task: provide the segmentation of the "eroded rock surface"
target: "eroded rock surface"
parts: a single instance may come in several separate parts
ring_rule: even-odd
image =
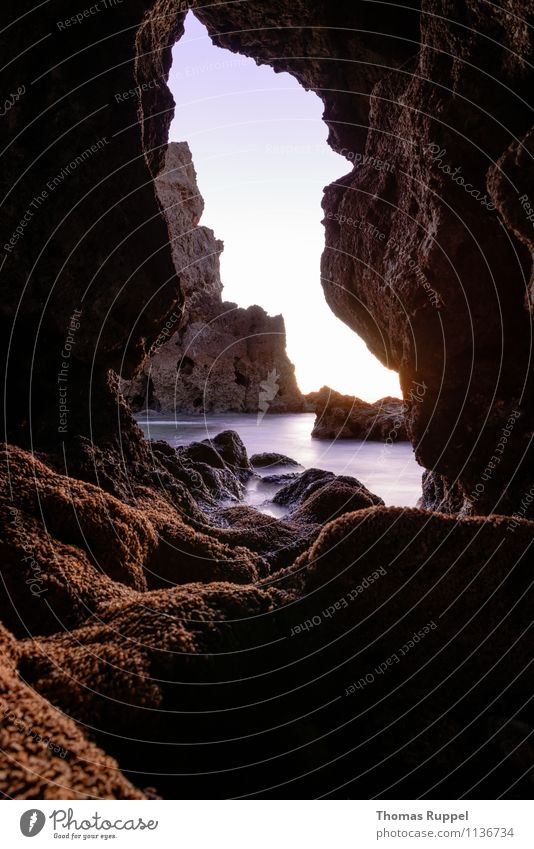
[[[143,798],[147,773],[167,798],[255,797],[532,797],[532,521],[502,516],[463,518],[422,510],[375,507],[343,513],[322,528],[314,499],[337,481],[319,476],[298,509],[313,506],[312,522],[261,516],[241,503],[221,508],[211,487],[224,467],[204,474],[167,446],[146,444],[117,392],[111,369],[130,379],[184,298],[154,180],[163,167],[173,99],[166,85],[171,46],[183,30],[183,4],[175,0],[131,0],[62,30],[42,5],[20,18],[20,4],[8,0],[2,40],[4,91],[33,82],[2,120],[8,157],[0,175],[5,197],[1,313],[9,446],[0,472],[6,529],[1,566],[2,709],[0,790],[17,798]],[[426,386],[424,400],[411,402],[406,425],[427,475],[428,498],[451,509],[516,513],[532,504],[530,440],[533,429],[530,362],[531,256],[528,203],[532,204],[531,117],[525,107],[532,89],[530,31],[522,18],[533,6],[426,1],[420,9],[355,2],[253,1],[195,6],[217,42],[290,72],[323,98],[331,142],[354,166],[325,195],[326,248],[322,274],[328,302],[384,362],[399,369],[406,402],[416,384]],[[69,399],[65,430],[59,432],[58,371],[66,370]],[[81,6],[62,0],[53,5],[58,21],[70,18]],[[46,186],[91,148],[86,165],[67,170],[52,190]]]

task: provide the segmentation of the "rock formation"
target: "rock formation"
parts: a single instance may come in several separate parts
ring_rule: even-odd
[[[306,395],[307,401],[314,403],[316,418],[312,432],[312,437],[332,440],[354,438],[352,439],[386,441],[391,442],[406,441],[408,437],[404,420],[405,403],[393,397],[385,397],[373,403],[369,403],[355,397],[340,394],[324,386],[319,392]]]
[[[326,241],[321,276],[326,298],[335,314],[363,337],[371,351],[388,367],[398,370],[407,407],[406,423],[419,462],[435,476],[446,479],[441,488],[456,495],[441,507],[453,510],[458,503],[466,513],[515,512],[531,485],[531,436],[534,429],[534,410],[531,359],[532,317],[532,220],[529,211],[534,205],[533,135],[529,103],[532,81],[529,63],[532,52],[531,4],[487,5],[471,0],[462,5],[436,0],[395,8],[356,3],[296,2],[289,10],[284,0],[267,4],[247,3],[224,9],[218,3],[197,12],[218,44],[293,74],[324,101],[330,144],[349,161],[351,170],[324,191]],[[496,453],[513,414],[518,413],[503,454]],[[422,402],[409,400],[417,385],[427,387]],[[327,61],[332,54],[344,59],[357,55],[359,63]],[[269,38],[258,38],[259,26],[269,31]]]
[[[522,707],[532,693],[529,628],[533,598],[530,563],[533,523],[499,517],[462,520],[426,511],[386,508],[357,481],[316,470],[305,471],[282,495],[290,513],[280,520],[243,505],[206,510],[204,471],[210,460],[216,499],[219,475],[251,474],[239,438],[226,432],[196,460],[166,446],[153,445],[153,480],[131,477],[131,504],[125,505],[91,485],[58,474],[24,450],[9,446],[3,453],[2,476],[8,465],[13,494],[4,500],[9,538],[1,560],[8,591],[0,598],[3,650],[1,791],[19,798],[119,798],[269,795],[271,786],[296,786],[305,797],[384,795],[469,795],[473,782],[484,796],[526,794],[532,790],[529,739],[533,726]],[[497,550],[500,556],[489,570],[479,568]],[[337,730],[351,724],[350,742]]]
[[[531,116],[525,105],[532,91],[530,4],[430,1],[412,5],[318,0],[193,4],[217,43],[291,73],[323,99],[331,144],[351,162],[351,171],[326,190],[323,286],[331,306],[402,379],[408,432],[426,472],[425,503],[441,511],[385,508],[353,479],[332,479],[321,470],[285,482],[288,513],[281,519],[263,515],[239,501],[249,470],[235,437],[183,451],[144,441],[113,377],[132,378],[174,314],[183,314],[188,279],[176,271],[155,179],[163,167],[173,103],[166,84],[172,43],[183,33],[184,5],[180,0],[131,0],[84,17],[84,3],[56,0],[52,23],[48,4],[20,14],[20,3],[7,0],[1,37],[4,91],[24,91],[2,115],[3,258],[0,270],[6,445],[0,470],[2,516],[0,790],[14,798],[313,798],[530,798],[532,793],[532,543],[534,538],[531,439],[534,430],[530,359],[533,174]]]
[[[175,268],[180,278],[184,298],[183,311],[175,313],[175,322],[168,322],[153,347],[140,375],[124,387],[134,411],[149,409],[164,413],[197,414],[215,412],[265,413],[270,412],[300,412],[304,407],[304,401],[296,382],[294,367],[287,357],[284,320],[281,315],[270,317],[259,305],[241,309],[235,303],[223,302],[220,274],[220,255],[224,246],[207,227],[197,226],[204,206],[199,192],[189,146],[185,143],[169,143],[164,168],[156,180],[157,190],[168,224]]]

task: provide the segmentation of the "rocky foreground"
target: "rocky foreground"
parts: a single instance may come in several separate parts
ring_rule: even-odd
[[[5,533],[1,546],[3,585],[0,610],[2,720],[0,738],[7,766],[0,774],[1,791],[16,798],[170,798],[253,795],[410,796],[424,791],[435,797],[532,793],[529,702],[534,684],[528,635],[533,600],[529,549],[534,538],[532,523],[501,518],[463,520],[421,510],[389,508],[357,480],[314,469],[301,471],[285,457],[258,454],[253,467],[237,434],[227,431],[213,439],[180,448],[134,438],[138,460],[126,468],[112,451],[92,458],[105,488],[57,472],[47,458],[10,445],[2,448],[2,510]],[[244,487],[257,472],[269,470],[287,468],[274,501],[286,511],[278,520],[243,504]]]

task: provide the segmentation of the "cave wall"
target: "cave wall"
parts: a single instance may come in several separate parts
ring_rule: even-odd
[[[111,368],[130,376],[140,364],[169,314],[181,304],[182,296],[168,246],[168,233],[155,193],[153,179],[163,161],[174,102],[164,82],[170,65],[170,47],[183,30],[183,15],[172,15],[160,29],[145,13],[150,4],[139,2],[100,2],[91,14],[86,3],[56,1],[20,17],[20,3],[3,4],[4,20],[13,22],[3,30],[1,46],[5,64],[1,77],[4,92],[24,91],[0,122],[3,145],[1,181],[4,200],[0,307],[8,402],[6,435],[15,442],[50,446],[83,432],[103,441],[119,417],[99,414],[113,395],[106,373]],[[68,410],[60,424],[59,377],[63,369],[67,379],[62,384]],[[147,54],[152,39],[158,37],[158,47]]]
[[[429,4],[422,18],[422,48],[412,74],[391,73],[378,84],[371,97],[370,126],[364,153],[368,161],[327,190],[325,198],[327,245],[322,264],[326,297],[335,313],[364,337],[372,350],[385,363],[399,370],[405,398],[417,383],[425,385],[425,397],[410,404],[409,425],[419,462],[443,477],[455,496],[440,505],[454,508],[459,500],[466,512],[513,512],[530,486],[532,411],[530,279],[532,264],[526,241],[502,211],[509,204],[521,219],[523,232],[530,226],[516,196],[533,190],[531,172],[511,167],[509,149],[520,151],[525,162],[530,157],[522,142],[532,122],[524,101],[533,85],[525,60],[532,53],[527,30],[502,9],[469,2],[464,8],[456,4]],[[365,221],[362,230],[344,224],[349,218]],[[433,11],[451,15],[452,22],[433,17]],[[428,506],[439,507],[441,502],[429,500]]]
[[[191,4],[216,43],[287,71],[322,98],[332,146],[346,157],[351,171],[326,190],[324,201],[326,240],[321,272],[327,301],[337,315],[359,333],[382,362],[399,370],[407,400],[415,383],[425,386],[424,399],[411,404],[408,423],[419,461],[432,471],[436,490],[454,492],[454,503],[471,512],[512,511],[529,480],[532,409],[530,373],[531,222],[526,205],[534,198],[529,111],[531,36],[512,5],[426,1],[422,8],[370,3],[270,2]],[[83,311],[68,374],[75,402],[69,414],[69,433],[85,432],[100,440],[109,436],[110,420],[89,422],[95,387],[108,396],[107,368],[132,376],[181,297],[152,180],[162,165],[173,99],[165,84],[172,44],[181,35],[186,4],[177,1],[108,3],[94,15],[81,3],[57,2],[18,20],[19,6],[7,4],[14,23],[2,35],[8,65],[2,76],[6,91],[26,90],[3,119],[1,130],[9,146],[1,179],[8,196],[4,246],[29,209],[35,213],[2,263],[2,324],[10,346],[7,382],[10,404],[8,434],[16,442],[32,441],[43,444],[57,439],[57,372],[73,309]],[[65,177],[62,169],[104,138],[100,148]],[[62,177],[37,210],[30,207],[49,180]],[[495,455],[504,431],[510,432],[504,453]],[[473,189],[471,195],[455,178],[460,173]],[[518,10],[523,17],[533,12],[531,1]],[[67,26],[63,22],[79,14],[83,19]]]

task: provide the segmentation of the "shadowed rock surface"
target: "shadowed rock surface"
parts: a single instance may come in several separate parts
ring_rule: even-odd
[[[108,756],[85,735],[82,727],[21,681],[17,671],[22,649],[4,627],[0,625],[0,745],[2,753],[2,766],[0,772],[0,791],[5,798],[50,799],[119,799],[140,800],[148,797],[124,778],[115,760]]]
[[[267,468],[271,466],[279,466],[279,465],[292,467],[301,465],[297,461],[283,454],[272,452],[262,452],[251,456],[250,461],[251,465],[260,468]]]

